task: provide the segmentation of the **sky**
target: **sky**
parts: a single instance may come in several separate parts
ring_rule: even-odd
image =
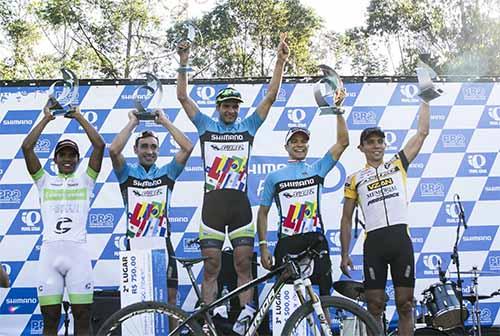
[[[301,0],[301,3],[306,6],[314,9],[319,16],[323,18],[326,28],[338,32],[344,32],[345,30],[353,27],[362,25],[364,22],[366,13],[366,9],[369,3],[369,0],[353,0],[349,1],[341,0]],[[189,16],[199,16],[213,8],[217,0],[187,0]],[[185,2],[185,0],[176,0],[178,3]]]

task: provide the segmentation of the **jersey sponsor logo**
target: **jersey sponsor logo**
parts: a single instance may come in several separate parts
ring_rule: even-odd
[[[394,182],[392,178],[385,178],[387,179],[380,180],[367,185],[367,189],[370,191],[394,184]]]
[[[309,190],[290,191],[284,192],[283,195],[284,197],[288,198],[303,197],[316,194],[314,189],[307,189]]]
[[[246,146],[243,144],[220,144],[222,145],[216,144],[210,144],[210,146],[213,150],[218,151],[242,151],[246,149]]]
[[[62,218],[58,218],[56,224],[54,232],[57,234],[64,234],[71,230],[72,219],[67,217],[60,217]]]
[[[149,187],[153,187],[158,186],[162,184],[162,180],[161,179],[149,180],[141,180],[133,179],[132,181],[132,185],[136,187],[144,187],[148,188]]]
[[[160,188],[161,189],[133,189],[131,190],[134,195],[138,197],[149,197],[160,196],[164,194],[164,190]]]
[[[316,179],[314,178],[310,178],[305,180],[291,181],[287,181],[279,183],[279,189],[296,188],[311,186],[317,184]]]
[[[244,141],[245,139],[244,135],[242,134],[230,134],[226,133],[228,134],[211,134],[210,136],[210,140],[215,141]]]

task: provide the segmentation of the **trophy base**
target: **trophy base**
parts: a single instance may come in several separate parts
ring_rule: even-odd
[[[440,89],[436,89],[434,86],[421,90],[418,94],[418,95],[423,101],[427,103],[441,96],[443,92],[444,91]]]
[[[320,107],[320,115],[340,115],[345,113],[345,108],[335,107],[325,106],[327,107]]]
[[[139,120],[155,120],[156,116],[156,114],[154,114],[147,112],[136,112],[138,113],[134,113]]]

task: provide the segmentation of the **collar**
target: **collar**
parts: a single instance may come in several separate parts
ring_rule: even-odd
[[[59,173],[58,172],[57,177],[65,179],[70,178],[71,178],[75,177],[75,173],[73,172],[74,173],[66,174]]]

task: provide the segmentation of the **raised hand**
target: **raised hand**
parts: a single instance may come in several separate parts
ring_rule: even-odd
[[[190,49],[191,45],[189,41],[182,41],[178,43],[177,48],[177,52],[179,56],[180,60],[180,65],[183,66],[187,65],[189,61]]]
[[[279,60],[284,61],[286,61],[290,53],[288,45],[286,41],[287,37],[287,33],[286,32],[282,32],[281,34],[280,32],[280,41],[278,47],[278,52],[277,56]]]

